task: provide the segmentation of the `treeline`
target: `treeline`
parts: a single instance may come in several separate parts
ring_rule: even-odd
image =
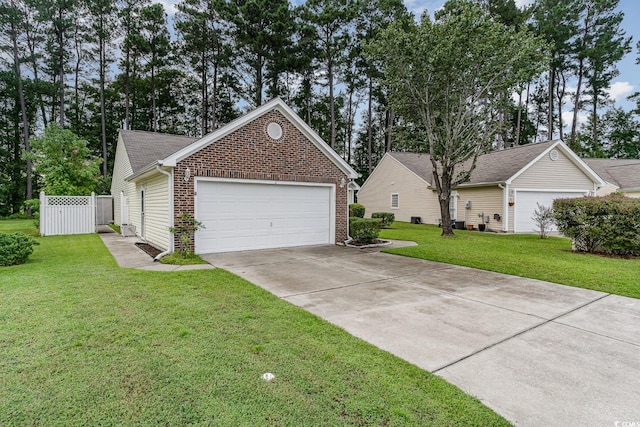
[[[365,48],[390,21],[410,22],[415,19],[400,0],[310,0],[296,7],[287,0],[181,0],[171,21],[162,5],[143,0],[0,0],[0,171],[0,217],[23,210],[24,202],[38,193],[38,183],[24,154],[32,137],[39,135],[49,123],[56,123],[88,141],[92,154],[102,159],[101,170],[106,192],[119,128],[202,136],[277,95],[293,107],[333,148],[366,177],[385,151],[411,146],[412,125],[389,109],[386,88],[380,83],[379,64],[365,54]],[[640,108],[628,112],[614,106],[607,91],[618,72],[616,65],[632,48],[632,41],[621,29],[623,14],[617,10],[618,0],[538,0],[527,9],[519,9],[513,0],[478,0],[507,31],[525,26],[546,40],[550,58],[547,71],[505,97],[505,104],[492,118],[502,123],[494,149],[561,137],[580,153],[588,156],[640,157]],[[579,115],[587,115],[587,122],[580,125]]]

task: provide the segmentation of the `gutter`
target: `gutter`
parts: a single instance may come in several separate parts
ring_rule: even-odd
[[[161,173],[167,176],[168,178],[169,195],[168,200],[169,205],[168,208],[168,212],[170,227],[170,229],[173,225],[172,203],[173,199],[173,183],[172,174],[162,169],[159,163],[156,166],[156,170]],[[154,258],[154,262],[156,262],[166,255],[170,254],[172,251],[172,245],[173,235],[169,230],[169,237],[168,244],[169,248],[165,251],[159,254]]]

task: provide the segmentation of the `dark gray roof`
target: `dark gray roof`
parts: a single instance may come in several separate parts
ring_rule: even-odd
[[[121,130],[120,133],[134,174],[141,170],[145,167],[159,160],[163,159],[196,141],[198,139],[189,137],[151,132],[126,130]]]
[[[640,188],[640,159],[595,159],[585,158],[584,161],[591,168],[604,180],[610,183],[614,184],[623,189],[631,189]]]
[[[534,159],[557,141],[548,141],[543,143],[530,144],[484,154],[478,157],[476,167],[471,175],[470,181],[464,184],[500,183],[504,182],[510,178]],[[432,179],[432,166],[428,154],[406,153],[393,152],[389,154],[426,181],[430,183]]]
[[[421,154],[405,152],[391,152],[390,155],[397,160],[414,173],[429,183],[431,182],[433,168],[428,154]]]

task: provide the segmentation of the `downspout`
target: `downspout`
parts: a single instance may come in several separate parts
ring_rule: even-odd
[[[508,229],[509,214],[508,207],[508,183],[506,186],[501,184],[497,184],[499,185],[497,186],[503,190],[503,222],[502,231],[507,233]]]
[[[168,188],[169,192],[168,199],[168,204],[169,228],[173,227],[174,220],[173,215],[173,168],[171,173],[166,171],[161,168],[160,164],[156,165],[156,170],[161,173],[168,177]],[[167,250],[157,255],[154,259],[156,262],[166,255],[173,252],[173,234],[169,231],[169,246]]]

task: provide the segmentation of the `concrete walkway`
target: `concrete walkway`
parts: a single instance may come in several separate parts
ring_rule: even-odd
[[[203,255],[211,264],[231,271],[285,299],[343,328],[352,334],[442,377],[474,396],[515,424],[526,426],[607,426],[640,424],[640,300],[468,268],[380,253],[376,250],[362,250],[333,246],[312,247]]]
[[[215,268],[209,264],[191,265],[183,266],[163,264],[159,262],[155,262],[153,258],[134,244],[137,242],[143,242],[143,240],[137,237],[123,237],[107,226],[98,226],[98,232],[105,245],[114,257],[119,266],[123,268],[134,268],[143,270],[158,271],[180,271],[204,269],[210,269]]]

